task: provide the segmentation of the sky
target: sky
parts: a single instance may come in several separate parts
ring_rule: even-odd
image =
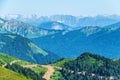
[[[120,15],[120,0],[0,0],[0,13],[1,15],[6,14],[16,14],[29,15],[33,14],[42,15],[52,15],[56,14],[73,15],[77,16],[86,15],[92,15],[90,16],[99,15]]]

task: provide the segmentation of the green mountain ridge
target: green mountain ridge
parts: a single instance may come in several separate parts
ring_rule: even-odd
[[[31,62],[42,64],[47,64],[47,63],[56,61],[56,60],[60,58],[56,55],[52,53],[48,53],[48,52],[40,48],[36,45],[30,40],[21,36],[13,34],[0,34],[0,52],[2,52],[10,55],[11,56],[24,60]]]
[[[63,58],[53,63],[50,64],[53,66],[57,66],[61,67],[66,63],[74,60],[76,59],[68,58]]]
[[[65,79],[66,80],[112,80],[110,79],[115,80],[119,80],[120,78],[120,69],[119,71],[120,64],[120,60],[116,59],[118,60],[115,60],[107,58],[104,57],[99,55],[93,54],[86,52],[88,53],[84,53],[82,54],[74,60],[69,62],[65,63],[62,68],[61,73]]]

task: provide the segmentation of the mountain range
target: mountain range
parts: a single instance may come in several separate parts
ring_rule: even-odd
[[[48,50],[57,54],[60,56],[65,57],[74,57],[78,56],[81,52],[86,52],[86,51],[94,53],[98,53],[107,57],[113,58],[114,57],[120,57],[119,53],[120,53],[119,51],[120,47],[119,49],[120,40],[119,35],[120,31],[120,27],[103,27],[105,28],[97,27],[85,27],[78,30],[70,31],[62,31],[58,33],[55,34],[42,37],[30,39],[39,46],[41,46],[41,48]]]
[[[58,22],[68,26],[70,29],[73,28],[78,27],[93,26],[98,26],[102,27],[112,24],[116,23],[120,21],[120,16],[114,15],[108,15],[110,16],[106,15],[102,15],[92,16],[94,17],[90,16],[80,16],[64,15],[58,15],[46,16],[42,16],[32,15],[28,17],[26,17],[22,15],[18,15],[20,14],[16,15],[9,15],[2,18],[9,20],[13,20],[12,19],[24,22],[29,24],[32,25],[38,26],[43,23],[48,22]],[[46,28],[48,27],[43,27]]]
[[[0,25],[1,25],[0,29],[0,33],[15,34],[23,36],[23,37],[31,39],[35,44],[41,48],[56,54],[57,55],[61,57],[74,57],[78,56],[81,52],[86,52],[86,51],[100,54],[110,58],[114,57],[118,57],[120,56],[119,53],[119,30],[120,29],[119,22],[119,16],[105,16],[87,17],[77,17],[69,15],[52,15],[54,16],[44,17],[39,17],[35,18],[35,16],[34,16],[30,18],[25,18],[21,17],[7,20],[5,20],[1,18],[0,21],[1,22]],[[75,25],[78,23],[81,25],[77,26],[73,26],[72,24],[76,24]],[[34,21],[32,20],[37,20],[38,23],[34,24]],[[99,23],[99,25],[96,24]],[[40,18],[40,22],[39,20]]]
[[[24,37],[31,38],[33,38],[43,36],[50,35],[58,32],[54,30],[51,30],[47,31],[49,30],[38,28],[40,27],[33,26],[23,22],[15,20],[10,20],[2,21],[5,19],[1,19],[0,21],[2,22],[0,25],[1,25],[0,28],[0,33],[11,33],[20,35]]]

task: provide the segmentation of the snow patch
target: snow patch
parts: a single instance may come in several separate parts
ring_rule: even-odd
[[[53,26],[52,29],[59,30],[63,30],[63,28],[61,26],[57,25],[55,26]]]

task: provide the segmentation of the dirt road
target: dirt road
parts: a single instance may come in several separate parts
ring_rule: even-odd
[[[21,67],[27,68],[31,68],[39,66],[38,64],[32,64],[30,65],[24,65]]]
[[[15,60],[9,63],[11,65],[17,62],[22,61],[20,60]],[[6,63],[1,65],[3,66],[1,67],[5,67],[9,64]]]
[[[42,67],[44,67],[48,69],[46,73],[44,74],[43,78],[47,79],[45,80],[50,80],[50,78],[54,73],[54,67],[50,65],[42,65]]]
[[[47,72],[44,74],[43,78],[47,79],[45,80],[50,80],[50,78],[54,73],[54,68],[56,68],[56,67],[49,65],[44,65],[32,64],[34,65],[30,64],[32,65],[24,65],[21,67],[29,68],[38,67],[36,66],[41,66],[47,68]],[[19,60],[15,60],[9,63],[11,65],[15,63],[21,61]],[[7,65],[7,64],[3,64],[2,67],[8,66]],[[57,66],[57,68],[58,68],[58,67]]]

